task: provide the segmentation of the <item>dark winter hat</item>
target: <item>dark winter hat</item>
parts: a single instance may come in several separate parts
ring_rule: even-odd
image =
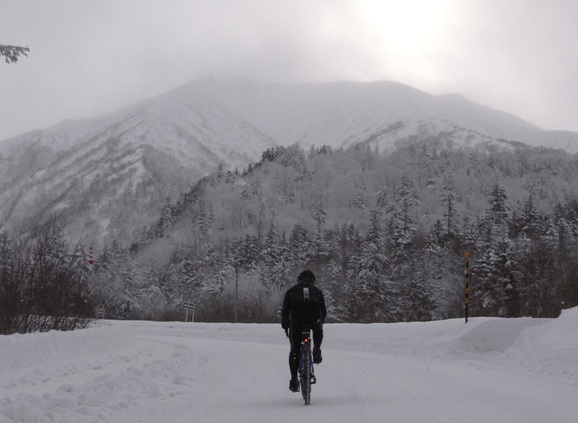
[[[309,283],[314,284],[316,280],[316,279],[312,271],[308,270],[303,270],[305,271],[301,272],[297,279],[299,283]]]

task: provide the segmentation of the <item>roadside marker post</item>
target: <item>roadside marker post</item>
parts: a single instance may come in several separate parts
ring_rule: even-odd
[[[191,322],[194,322],[194,317],[196,305],[194,303],[190,302],[186,302],[184,303],[185,315],[185,322],[189,321],[188,320],[188,314],[190,310],[192,313]]]
[[[91,245],[89,248],[88,263],[91,265],[95,264],[94,263],[93,251],[93,247]]]
[[[95,317],[98,319],[104,319],[105,315],[105,307],[103,304],[95,309]]]
[[[465,298],[464,302],[465,306],[465,323],[469,322],[468,321],[469,303],[469,293],[470,271],[469,264],[470,256],[470,252],[466,250],[465,255]]]

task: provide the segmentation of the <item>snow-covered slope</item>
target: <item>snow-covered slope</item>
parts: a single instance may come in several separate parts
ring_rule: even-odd
[[[529,319],[472,318],[466,325],[462,319],[432,322],[360,325],[346,324],[326,324],[322,364],[315,367],[317,383],[313,386],[311,404],[305,410],[301,396],[288,391],[288,342],[279,325],[260,324],[215,324],[168,322],[102,321],[93,328],[71,332],[54,332],[0,337],[0,423],[57,422],[61,423],[140,422],[293,422],[307,412],[307,419],[336,422],[454,422],[573,423],[578,415],[578,324],[578,308],[565,310],[558,319]]]
[[[435,96],[395,82],[354,83],[345,81],[323,84],[299,84],[295,85],[265,84],[243,79],[224,81],[212,78],[204,78],[180,88],[174,92],[181,94],[186,91],[191,96],[203,96],[211,99],[228,110],[232,110],[260,131],[269,135],[281,146],[301,142],[306,147],[311,144],[319,146],[347,147],[359,142],[370,141],[379,143],[382,148],[390,147],[394,142],[406,139],[420,140],[442,136],[449,140],[468,143],[483,142],[515,141],[537,146],[544,145],[578,151],[578,134],[569,132],[544,131],[512,115],[473,103],[458,95],[447,95]]]
[[[37,220],[59,210],[65,215],[74,236],[104,239],[107,235],[118,238],[134,239],[135,234],[154,219],[167,198],[174,200],[200,178],[208,174],[221,164],[227,169],[242,168],[252,161],[258,159],[262,151],[273,145],[272,140],[253,128],[246,122],[203,97],[179,95],[175,92],[165,96],[160,96],[105,116],[85,120],[64,122],[50,129],[29,133],[7,140],[0,144],[0,208],[0,229]]]
[[[411,141],[436,140],[456,145],[478,143],[503,144],[506,140],[538,145],[545,144],[577,151],[578,134],[567,132],[544,132],[513,116],[474,104],[456,95],[434,96],[394,82],[359,83],[345,82],[291,85],[260,83],[244,79],[226,80],[203,77],[170,92],[103,116],[77,121],[67,121],[46,130],[23,134],[0,142],[0,230],[38,220],[58,211],[66,216],[73,235],[101,239],[108,237],[131,240],[156,216],[167,198],[174,199],[196,181],[222,164],[226,170],[243,169],[249,162],[258,160],[262,152],[270,146],[300,143],[306,148],[310,145],[344,147],[363,142],[378,145],[382,151]]]

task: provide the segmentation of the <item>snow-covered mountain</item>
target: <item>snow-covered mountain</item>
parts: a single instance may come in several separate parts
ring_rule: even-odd
[[[578,134],[569,132],[545,132],[511,115],[472,103],[457,95],[434,96],[394,82],[359,83],[345,82],[290,85],[263,83],[247,80],[221,80],[209,77],[194,81],[170,92],[106,115],[84,120],[67,121],[48,129],[28,133],[0,142],[0,230],[36,221],[58,211],[67,217],[71,234],[101,240],[108,236],[127,241],[133,238],[155,217],[167,198],[174,199],[197,180],[221,164],[228,170],[240,169],[256,159],[270,146],[300,143],[305,147],[327,145],[337,148],[366,142],[378,145],[382,151],[407,142],[441,138],[455,144],[521,142],[533,145],[546,145],[578,151]]]
[[[400,141],[420,140],[442,136],[449,141],[463,143],[516,141],[535,146],[549,146],[578,152],[578,134],[564,131],[544,131],[510,114],[485,107],[469,101],[457,94],[435,96],[395,82],[356,83],[343,81],[325,84],[301,84],[295,85],[265,84],[243,79],[224,81],[212,78],[205,78],[184,86],[168,95],[184,95],[208,98],[235,114],[275,140],[280,146],[299,142],[305,145],[328,145],[335,148],[348,147],[356,143],[371,141],[385,150]]]

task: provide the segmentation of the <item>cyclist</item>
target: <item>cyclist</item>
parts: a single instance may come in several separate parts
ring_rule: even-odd
[[[300,361],[300,349],[302,329],[303,324],[310,324],[313,332],[313,360],[315,364],[319,364],[322,360],[320,347],[323,339],[323,324],[327,314],[324,296],[321,290],[314,285],[316,279],[312,271],[308,270],[304,270],[297,278],[298,283],[289,289],[285,294],[282,311],[282,327],[289,338],[290,338],[291,348],[289,356],[289,365],[291,374],[291,378],[289,388],[293,393],[299,391],[299,384],[297,375]]]

